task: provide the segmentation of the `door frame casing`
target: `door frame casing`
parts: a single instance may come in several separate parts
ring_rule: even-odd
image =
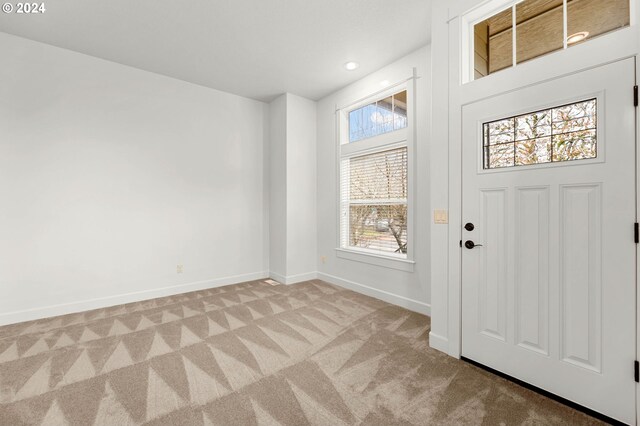
[[[432,329],[430,333],[430,346],[460,359],[462,342],[461,289],[461,273],[462,261],[460,244],[463,219],[461,214],[462,196],[462,107],[467,104],[562,77],[568,76],[612,62],[637,56],[640,52],[640,32],[637,24],[563,51],[559,51],[469,83],[461,85],[462,48],[461,37],[462,14],[485,1],[479,0],[454,0],[449,2],[434,2],[432,13],[432,77],[434,82],[444,81],[448,84],[433,84],[433,105],[431,149],[431,176],[432,210],[448,206],[449,223],[445,231],[441,225],[431,224],[432,245],[431,275]],[[640,22],[640,0],[632,0],[632,23]],[[444,192],[441,182],[449,182]]]
[[[430,346],[456,358],[460,358],[462,345],[461,290],[461,250],[459,244],[462,234],[461,202],[462,198],[462,132],[462,106],[475,101],[585,70],[619,60],[640,55],[640,0],[631,0],[631,12],[632,26],[560,52],[553,53],[461,86],[461,16],[470,10],[491,0],[451,0],[432,2],[431,26],[432,102],[431,115],[427,118],[431,128],[429,173],[430,179],[431,209],[447,209],[449,216],[449,224],[443,225],[430,221],[431,249],[430,293],[431,299],[431,328],[429,338]],[[640,316],[636,310],[637,357],[640,357]],[[636,306],[640,306],[640,292],[636,291]],[[636,391],[637,407],[640,407],[640,392]],[[640,276],[640,261],[637,256],[637,276]],[[640,118],[636,112],[637,129],[640,129]],[[640,410],[636,409],[637,417],[640,425]],[[636,197],[640,212],[640,197]],[[636,78],[640,80],[637,65]],[[636,160],[640,169],[640,158]],[[640,188],[640,178],[636,186]]]
[[[638,146],[640,142],[640,107],[636,106],[635,111],[635,157],[636,161],[635,204],[636,208],[635,217],[636,223],[640,221],[639,215],[640,207],[640,198],[639,194],[640,182],[640,158]],[[640,293],[638,290],[638,285],[640,274],[640,252],[638,244],[636,244],[636,278],[635,282],[636,304],[636,360],[640,360],[640,316],[638,310],[640,306]],[[640,385],[636,382],[636,424],[640,424]],[[636,87],[640,82],[640,55],[635,55],[635,81]]]

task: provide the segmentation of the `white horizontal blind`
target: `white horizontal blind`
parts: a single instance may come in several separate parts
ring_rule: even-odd
[[[408,185],[408,157],[407,146],[344,159],[341,162],[340,182],[341,186],[341,244],[343,248],[354,248],[384,252],[406,258],[407,246],[407,207]]]

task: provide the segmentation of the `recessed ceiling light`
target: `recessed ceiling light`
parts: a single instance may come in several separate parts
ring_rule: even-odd
[[[359,66],[360,65],[356,62],[351,61],[344,64],[344,68],[349,71],[352,71],[358,68]]]
[[[567,37],[567,44],[569,45],[577,43],[587,38],[589,34],[589,32],[585,31],[581,32],[578,32]]]
[[[380,82],[380,85],[383,87],[388,87],[390,84],[389,80],[384,80]]]

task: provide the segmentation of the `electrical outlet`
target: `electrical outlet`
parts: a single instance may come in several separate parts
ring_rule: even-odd
[[[326,256],[322,255],[321,257],[320,255],[320,259],[323,264],[326,263]]]
[[[176,270],[178,274],[179,274],[183,273],[183,270],[184,268],[182,264],[178,264]]]

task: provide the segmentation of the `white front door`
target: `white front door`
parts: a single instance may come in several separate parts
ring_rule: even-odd
[[[635,424],[635,247],[634,238],[635,207],[634,60],[628,59],[463,106],[463,224],[473,224],[473,230],[462,229],[462,356],[475,361],[621,421]]]

